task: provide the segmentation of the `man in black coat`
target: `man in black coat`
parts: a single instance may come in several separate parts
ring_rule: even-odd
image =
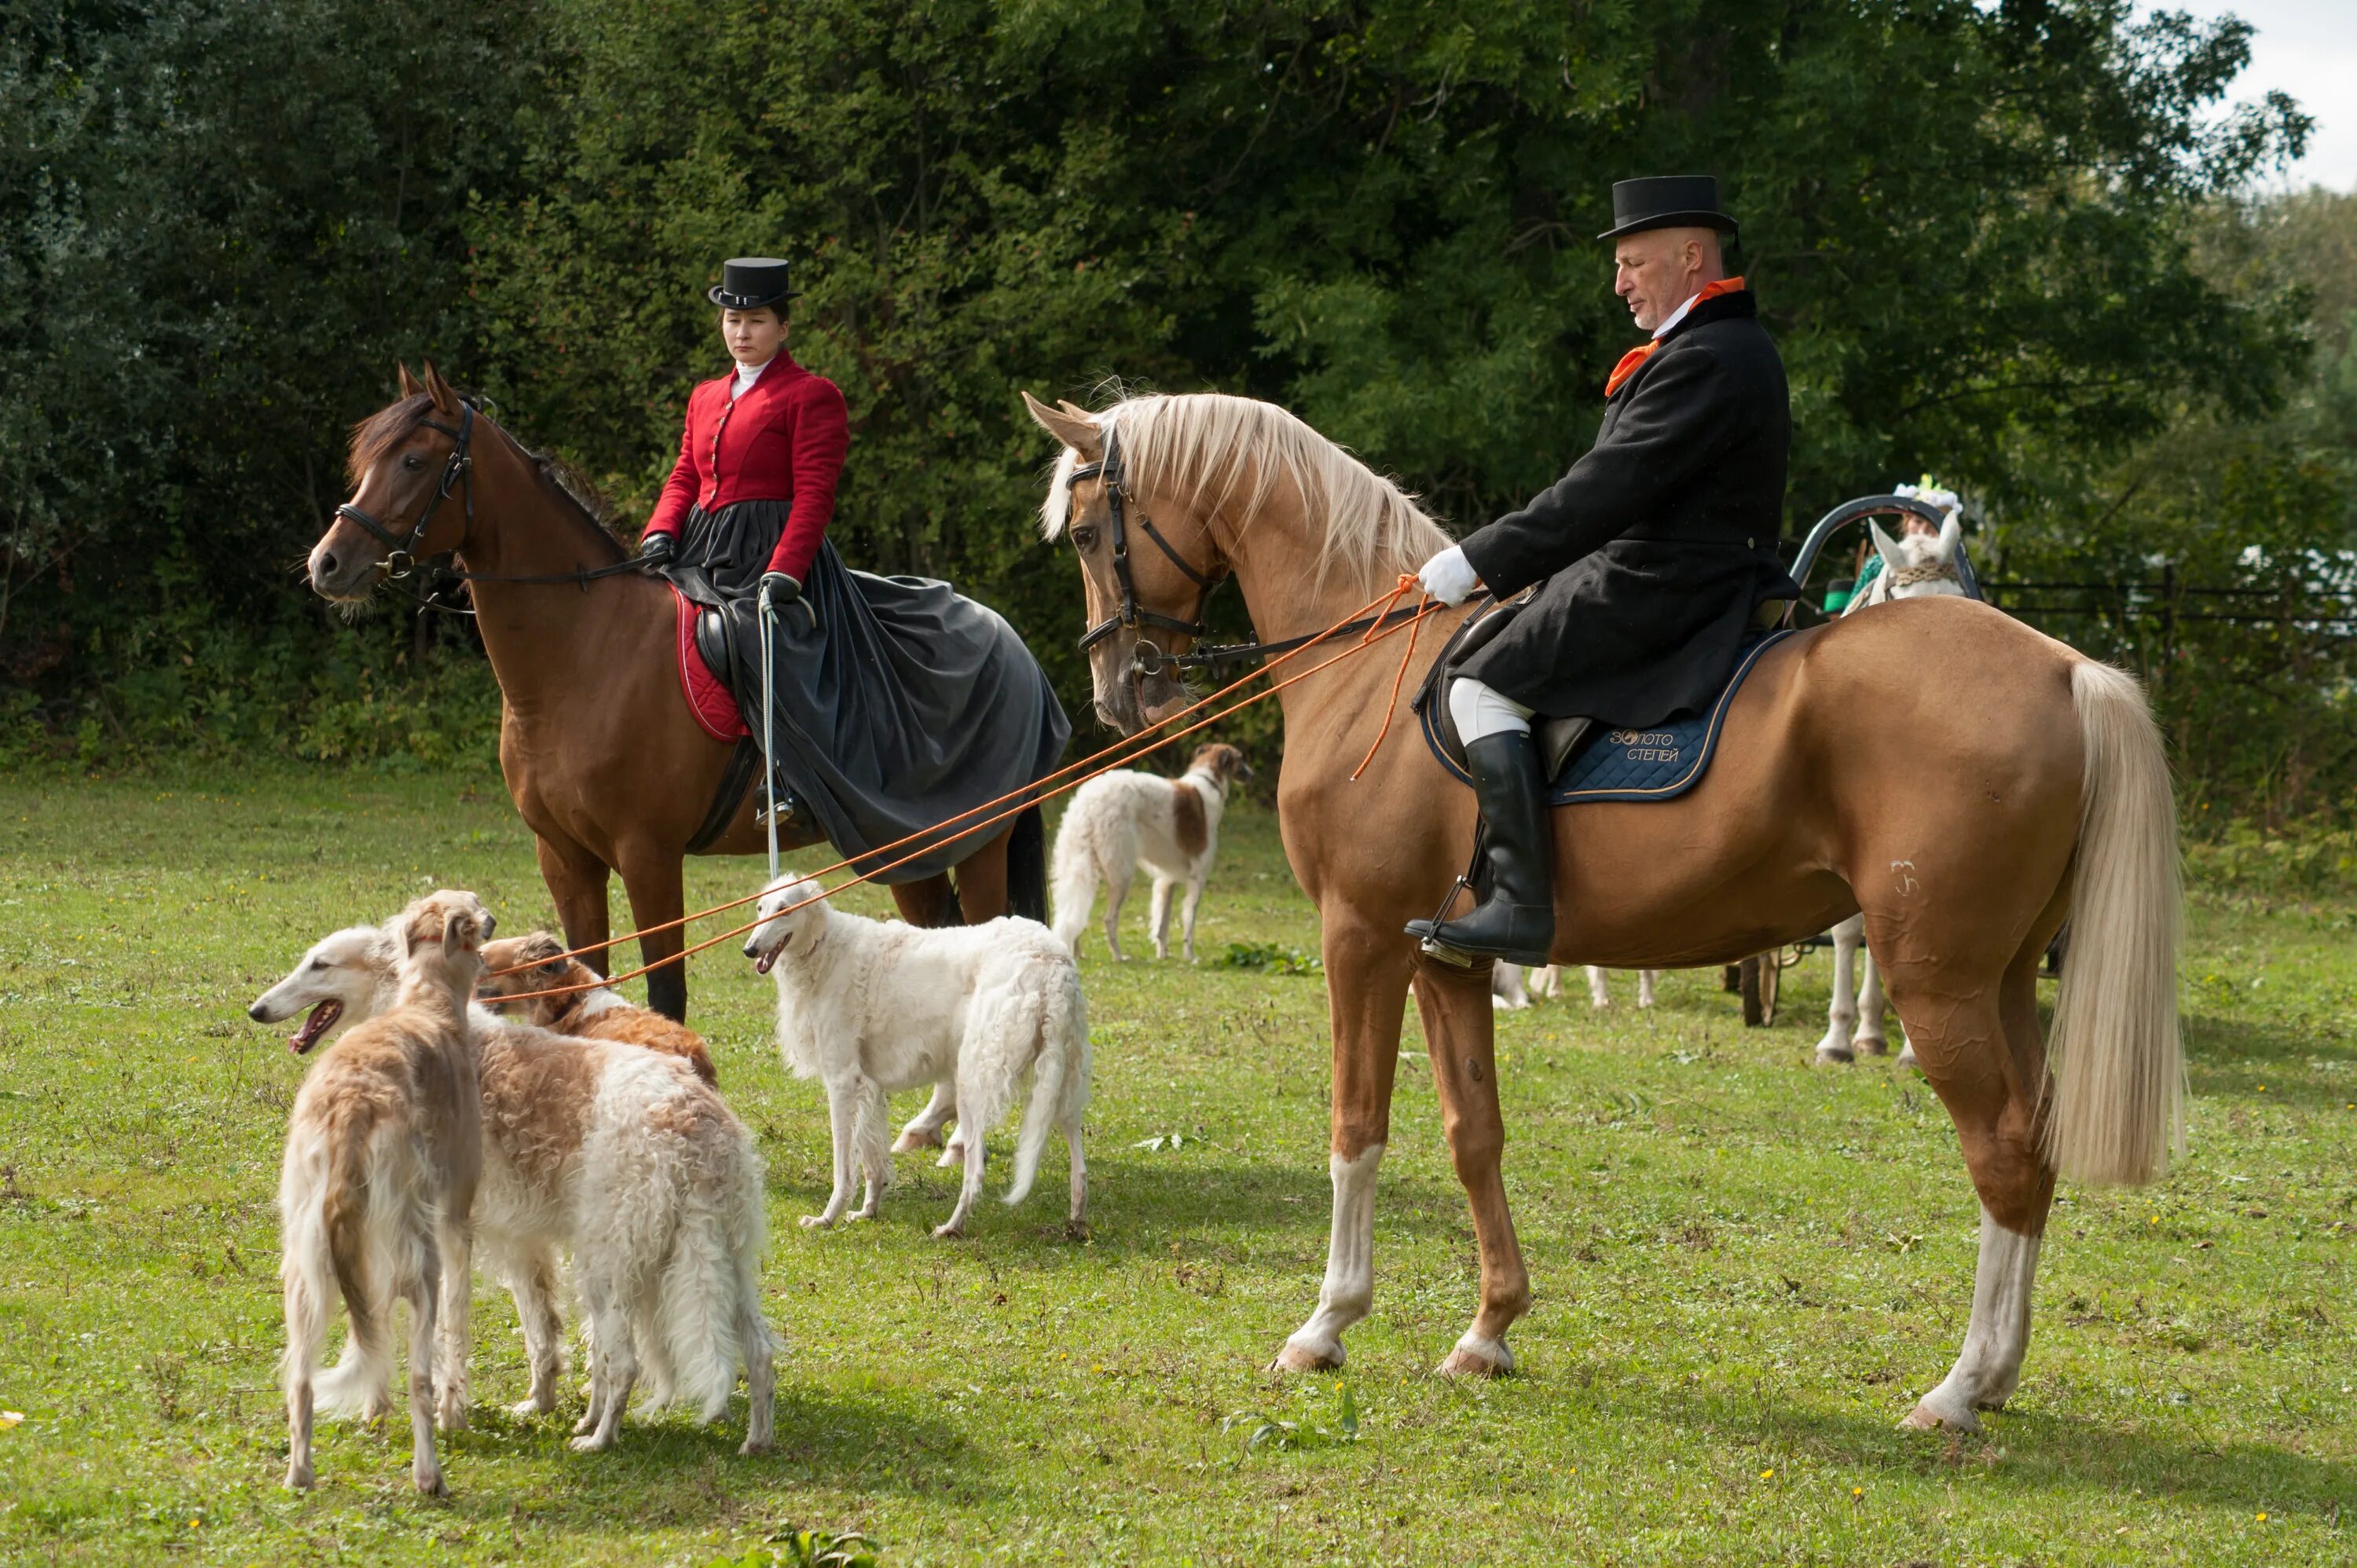
[[[1613,189],[1616,289],[1652,340],[1624,356],[1606,384],[1606,413],[1594,446],[1555,486],[1426,562],[1419,577],[1432,596],[1456,605],[1482,585],[1502,599],[1540,584],[1503,628],[1454,671],[1447,696],[1487,824],[1491,889],[1484,902],[1459,920],[1412,923],[1410,932],[1437,945],[1526,964],[1546,964],[1554,931],[1547,784],[1529,723],[1534,714],[1639,728],[1708,703],[1724,686],[1744,638],[1796,589],[1777,560],[1791,423],[1781,360],[1740,277],[1726,276],[1720,236],[1736,231],[1707,176],[1620,181]]]

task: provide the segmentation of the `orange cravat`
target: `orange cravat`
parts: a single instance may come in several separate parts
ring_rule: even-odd
[[[1606,395],[1608,401],[1636,370],[1661,347],[1662,338],[1655,338],[1626,352],[1617,363],[1608,378]],[[1702,302],[1743,289],[1746,281],[1740,275],[1719,280],[1706,285],[1695,295],[1685,307],[1689,309]]]

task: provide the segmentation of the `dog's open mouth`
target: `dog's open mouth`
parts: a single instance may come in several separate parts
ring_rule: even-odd
[[[754,962],[757,973],[767,975],[770,972],[777,959],[782,950],[782,944],[760,954]]]
[[[329,999],[317,1004],[296,1033],[289,1036],[289,1048],[296,1055],[305,1054],[315,1046],[320,1036],[336,1023],[345,1009],[339,1001]]]

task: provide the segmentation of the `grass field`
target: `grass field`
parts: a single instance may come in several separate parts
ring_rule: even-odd
[[[1919,1081],[1881,1063],[1812,1071],[1827,961],[1792,971],[1778,1026],[1747,1033],[1711,975],[1673,975],[1651,1014],[1556,1003],[1501,1019],[1509,1187],[1538,1293],[1508,1381],[1455,1386],[1430,1376],[1473,1308],[1472,1240],[1424,1072],[1404,1062],[1378,1214],[1376,1313],[1351,1337],[1348,1377],[1285,1380],[1262,1369],[1314,1302],[1326,1244],[1326,1044],[1317,978],[1106,959],[1093,933],[1083,951],[1098,1067],[1090,1124],[1093,1240],[1062,1239],[1057,1153],[1025,1208],[985,1204],[967,1241],[931,1240],[952,1193],[943,1172],[905,1158],[881,1223],[821,1235],[794,1225],[823,1197],[827,1147],[818,1092],[785,1079],[767,1041],[770,989],[726,948],[697,963],[693,1013],[770,1165],[769,1309],[781,1333],[777,1453],[738,1460],[743,1405],[709,1431],[671,1416],[629,1426],[615,1453],[567,1453],[568,1421],[508,1419],[524,1380],[512,1307],[478,1291],[477,1425],[445,1444],[450,1501],[409,1491],[402,1433],[325,1426],[315,1495],[284,1493],[274,1188],[285,1113],[303,1065],[242,1009],[315,935],[442,884],[476,888],[514,933],[547,917],[527,839],[495,780],[262,774],[205,780],[0,785],[0,1410],[1,1557],[20,1562],[710,1563],[792,1524],[866,1530],[887,1562],[2323,1563],[2357,1561],[2357,1314],[2350,1260],[2357,1236],[2357,906],[2196,899],[2183,994],[2193,1057],[2194,1154],[2148,1192],[2064,1191],[2050,1235],[2023,1388],[1979,1439],[1900,1434],[1893,1424],[1953,1359],[1968,1306],[1975,1208],[1944,1115]],[[1206,956],[1243,940],[1316,950],[1316,929],[1262,811],[1240,811],[1207,906]],[[699,863],[694,902],[751,890],[756,863]]]

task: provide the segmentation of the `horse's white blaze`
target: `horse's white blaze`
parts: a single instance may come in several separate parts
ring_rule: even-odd
[[[1374,1197],[1377,1172],[1386,1145],[1377,1142],[1351,1159],[1336,1153],[1329,1155],[1333,1196],[1329,1262],[1317,1312],[1287,1339],[1287,1349],[1338,1366],[1344,1358],[1340,1334],[1368,1316],[1372,1306]]]
[[[1943,1382],[1921,1400],[1907,1423],[1921,1426],[1937,1423],[1963,1431],[1978,1428],[1977,1410],[1999,1407],[2015,1391],[2029,1337],[2034,1277],[2041,1238],[2019,1235],[1999,1224],[1983,1208],[1973,1305],[1966,1336],[1956,1363]]]

